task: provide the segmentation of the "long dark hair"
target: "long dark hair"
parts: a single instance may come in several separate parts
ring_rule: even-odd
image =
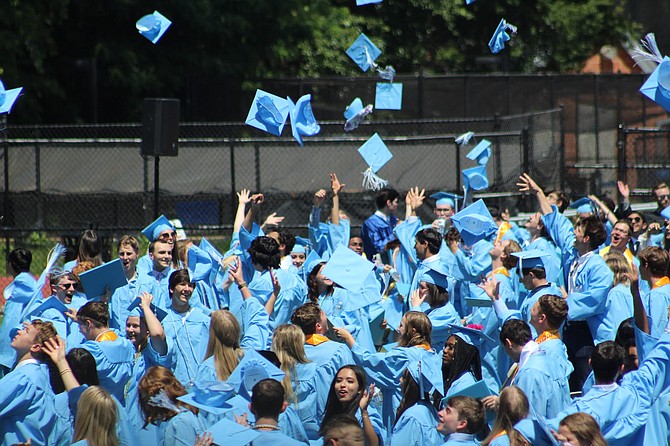
[[[420,388],[418,384],[414,379],[408,369],[403,372],[401,388],[402,398],[397,410],[394,425],[396,424],[405,411],[416,404],[423,399],[428,400],[429,398],[428,392],[423,395],[420,395]]]
[[[334,417],[342,414],[346,414],[354,416],[358,409],[360,401],[366,389],[367,384],[364,370],[359,366],[351,364],[342,367],[338,370],[330,385],[325,411],[321,425],[322,428],[327,425],[330,420]],[[344,406],[339,400],[335,388],[337,377],[343,369],[349,369],[354,372],[358,383],[359,393],[355,398]],[[325,433],[320,432],[322,436]]]
[[[449,294],[447,290],[443,287],[432,283],[426,283],[428,291],[428,295],[426,300],[429,305],[431,309],[443,307],[449,300]]]
[[[479,350],[474,346],[466,342],[457,335],[451,335],[457,339],[454,351],[454,359],[452,363],[448,365],[442,364],[442,371],[445,393],[458,378],[467,372],[471,372],[478,381],[482,379],[481,362]]]
[[[307,280],[308,292],[308,296],[309,300],[313,302],[318,303],[318,299],[320,294],[318,288],[316,277],[321,269],[325,264],[327,262],[319,262],[310,272]],[[332,294],[334,290],[334,286],[330,285],[326,293],[328,295]]]

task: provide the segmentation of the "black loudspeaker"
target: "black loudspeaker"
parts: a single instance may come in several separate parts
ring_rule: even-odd
[[[180,101],[176,99],[152,98],[144,98],[143,125],[141,147],[141,152],[143,156],[152,156],[156,157],[165,156],[178,156],[179,119]]]

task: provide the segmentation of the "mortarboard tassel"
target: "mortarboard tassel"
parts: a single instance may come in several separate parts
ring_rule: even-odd
[[[474,132],[470,131],[467,132],[462,134],[455,139],[455,142],[460,145],[458,146],[467,145],[474,136]]]
[[[24,320],[26,316],[25,311],[31,308],[33,303],[42,297],[42,289],[46,282],[47,275],[51,273],[52,269],[57,261],[66,251],[66,247],[59,243],[49,251],[47,258],[47,263],[45,268],[36,282],[35,291],[28,304],[24,308],[24,312],[21,317],[21,320]]]
[[[388,185],[388,181],[381,178],[374,173],[369,166],[363,173],[362,171],[363,179],[362,186],[366,189],[375,191],[379,190]]]
[[[663,61],[663,57],[657,45],[654,33],[649,33],[641,40],[642,46],[636,45],[631,53],[633,58],[636,62],[643,61],[652,61],[659,65]]]

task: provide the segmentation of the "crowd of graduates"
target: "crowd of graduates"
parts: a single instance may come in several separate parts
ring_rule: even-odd
[[[37,280],[31,273],[31,252],[19,247],[7,255],[7,266],[14,279],[4,292],[6,302],[0,335],[0,436],[3,445],[25,444],[42,445],[246,445],[272,441],[277,445],[544,445],[666,445],[670,436],[670,283],[665,221],[670,221],[670,189],[663,183],[653,189],[659,209],[645,214],[631,209],[627,184],[619,183],[619,205],[592,196],[572,204],[560,190],[546,194],[527,174],[519,177],[519,191],[535,195],[538,210],[521,225],[511,222],[506,212],[444,192],[431,195],[435,221],[422,222],[415,212],[428,201],[423,190],[411,188],[405,198],[405,216],[399,216],[400,193],[388,187],[378,191],[375,213],[363,223],[360,234],[354,234],[338,200],[343,186],[332,173],[330,192],[317,190],[307,225],[309,238],[300,238],[278,224],[282,219],[274,214],[258,226],[264,195],[241,190],[229,250],[222,254],[203,237],[197,246],[162,216],[141,232],[151,243],[144,254],[136,237],[126,234],[118,242],[120,284],[113,285],[113,262],[103,263],[99,236],[93,230],[82,233],[77,258],[59,267],[60,245]],[[320,213],[328,196],[333,198],[326,222]],[[562,214],[570,206],[576,209],[574,219]],[[44,284],[50,286],[51,296],[43,297]]]

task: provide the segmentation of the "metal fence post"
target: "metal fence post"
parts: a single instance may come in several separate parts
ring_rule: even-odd
[[[236,187],[235,164],[235,145],[232,139],[229,146],[230,158],[230,179],[231,189],[229,202],[231,214],[234,221],[236,211],[236,201],[235,199],[237,187]]]
[[[563,103],[558,107],[560,108],[559,117],[560,126],[560,130],[559,163],[559,186],[560,190],[565,191],[565,120],[564,122],[565,109]]]
[[[617,179],[626,183],[626,133],[625,128],[623,123],[618,124],[617,135]]]

